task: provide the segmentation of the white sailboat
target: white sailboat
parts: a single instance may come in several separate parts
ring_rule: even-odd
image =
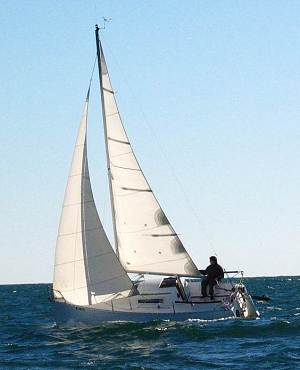
[[[89,174],[87,154],[87,128],[89,97],[88,91],[84,106],[65,193],[56,247],[53,288],[53,298],[56,323],[83,323],[96,325],[104,321],[137,321],[160,320],[213,319],[232,317],[256,317],[257,313],[254,304],[243,283],[221,282],[215,288],[214,299],[201,298],[201,276],[197,267],[183,245],[156,198],[137,160],[121,120],[99,36],[99,26],[95,28],[96,42],[105,142],[115,244],[115,251],[112,247],[100,220],[93,197]],[[127,273],[139,273],[139,279],[132,281]],[[157,278],[147,279],[147,275],[157,275]]]

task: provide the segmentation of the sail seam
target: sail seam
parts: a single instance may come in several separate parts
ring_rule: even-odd
[[[62,234],[58,234],[58,237],[63,236],[73,235],[77,234],[81,234],[83,232],[81,231],[76,231],[78,232],[68,233]],[[101,227],[98,227],[94,228],[86,229],[85,231],[101,230]]]
[[[92,200],[88,201],[83,201],[76,203],[68,203],[63,205],[63,207],[68,207],[78,205],[90,203],[94,203],[94,201]]]
[[[83,173],[79,173],[77,174],[73,174],[68,176],[68,178],[74,177],[77,176],[81,176],[82,174]]]
[[[69,178],[79,176],[81,176],[86,179],[89,179],[89,177],[84,175],[81,173],[75,173],[77,174],[72,174],[67,177]]]
[[[125,167],[120,166],[112,164],[111,165],[111,166],[117,168],[126,170],[137,171],[141,171],[140,169]]]
[[[158,229],[163,226],[154,226],[156,227],[152,227],[146,228],[147,227],[140,229],[139,229],[132,231],[120,231],[120,233],[125,234],[133,234],[138,233],[144,230],[145,232],[145,230],[148,231]]]
[[[130,152],[121,153],[121,154],[112,155],[111,158],[114,158],[126,155],[131,154],[132,154],[132,151],[128,151]]]
[[[119,115],[119,112],[115,112],[113,113],[107,114],[106,117],[107,118],[112,116]]]
[[[117,279],[123,276],[123,274],[122,274],[109,279],[104,280],[89,284],[91,285],[89,286],[93,286],[99,284],[100,284],[113,280]],[[84,286],[77,287],[73,289],[64,289],[64,292],[72,291],[77,290],[83,289],[88,287],[88,285],[84,285]],[[114,293],[116,292],[112,292],[110,293],[99,294],[99,296]],[[124,289],[124,291],[131,290],[128,288],[126,289]],[[118,293],[122,293],[122,290],[121,292]]]
[[[186,257],[187,253],[186,252],[182,253],[182,254],[186,255],[181,258],[174,259],[170,259],[159,262],[159,264],[163,264],[169,262],[179,261],[185,259],[186,259]],[[149,266],[157,264],[157,262],[153,263],[144,263],[142,266]],[[136,267],[138,267],[142,265],[136,265]]]
[[[79,262],[84,260],[84,258],[79,258],[81,259],[71,260],[73,261],[64,262],[56,264],[54,265],[57,266],[64,265],[76,262]],[[106,255],[110,255],[114,253],[112,252],[105,252],[107,253],[99,254],[98,254],[94,256],[92,256],[93,260],[95,258],[102,257]],[[89,259],[91,258],[90,256]]]
[[[104,283],[109,281],[117,279],[123,276],[123,274],[119,275],[118,275],[109,279],[104,280],[95,282],[91,284],[92,286],[98,284]],[[130,288],[126,289],[124,290],[130,290],[128,289]]]
[[[131,197],[137,195],[137,193],[139,193],[139,192],[133,191],[129,192],[129,191],[125,192],[123,194],[119,193],[116,194],[116,197]],[[142,192],[144,191],[141,192],[140,193],[149,193],[151,192]]]

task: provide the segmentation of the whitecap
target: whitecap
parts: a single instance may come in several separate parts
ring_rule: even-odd
[[[165,328],[155,328],[155,330],[160,331],[167,331],[168,328],[164,327]]]
[[[186,321],[190,322],[205,323],[217,322],[220,321],[230,320],[234,320],[237,318],[232,316],[230,317],[226,317],[215,319],[209,319],[211,320],[207,319],[208,320],[204,319],[196,319],[196,318],[194,319],[190,318]]]
[[[267,306],[267,309],[273,311],[282,311],[282,308],[273,306]]]

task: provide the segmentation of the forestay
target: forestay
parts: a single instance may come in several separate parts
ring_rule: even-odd
[[[138,163],[122,123],[111,84],[103,51],[100,44],[101,64],[101,76],[100,80],[103,106],[104,122],[106,126],[109,178],[111,182],[113,217],[115,217],[115,224],[117,236],[116,245],[120,260],[127,272],[134,272],[158,274],[165,274],[187,276],[199,276],[197,268],[165,215],[153,193]]]
[[[86,131],[87,127],[88,100],[87,96],[82,116],[71,166],[66,189],[60,222],[56,249],[53,291],[58,298],[62,296],[67,302],[80,305],[86,305],[100,302],[116,296],[128,296],[132,288],[132,283],[121,265],[110,244],[99,218],[94,201],[91,187],[88,167]]]

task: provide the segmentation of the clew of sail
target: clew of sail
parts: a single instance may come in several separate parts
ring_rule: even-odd
[[[116,248],[121,262],[127,272],[135,272],[155,274],[166,274],[186,276],[199,276],[198,270],[160,206],[147,181],[136,158],[121,120],[112,86],[110,80],[101,44],[98,49],[100,53],[101,67],[100,78],[104,124],[106,138],[109,178],[111,189],[113,215],[117,237]]]
[[[86,134],[87,128],[88,102],[89,93],[84,106],[65,193],[56,247],[53,290],[56,297],[62,297],[67,301],[74,304],[83,305],[92,304],[119,296],[128,296],[133,288],[132,283],[114,252],[106,235],[98,215],[94,201],[91,187],[88,167]]]

